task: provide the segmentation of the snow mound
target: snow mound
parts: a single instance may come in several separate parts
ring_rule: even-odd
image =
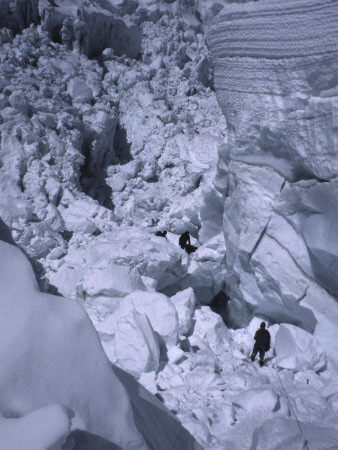
[[[0,418],[0,445],[2,450],[44,450],[52,448],[58,449],[65,443],[67,436],[70,432],[71,422],[73,415],[72,411],[59,405],[48,405],[19,418]]]
[[[92,444],[95,449],[95,435],[126,449],[149,449],[142,435],[143,431],[147,436],[147,440],[152,446],[153,419],[159,406],[150,394],[145,395],[147,406],[143,409],[141,397],[138,392],[141,387],[136,383],[130,392],[121,384],[126,382],[127,373],[120,371],[117,377],[102,349],[97,334],[84,310],[76,301],[39,292],[33,271],[28,261],[18,248],[0,241],[0,317],[2,333],[0,351],[2,362],[0,373],[1,396],[0,407],[1,415],[5,417],[22,417],[22,419],[2,419],[3,435],[16,428],[25,435],[29,423],[30,430],[36,430],[47,445],[63,439],[68,432],[71,417],[71,430],[79,429],[90,435]],[[174,439],[184,448],[198,448],[191,437],[161,404],[161,417],[158,425],[163,429],[162,437],[154,436],[155,447],[167,449],[172,439],[165,430],[167,424]],[[137,426],[135,422],[133,409],[138,409]],[[30,437],[32,441],[37,437],[33,432]],[[143,418],[139,418],[141,409]],[[42,445],[42,439],[37,445]]]

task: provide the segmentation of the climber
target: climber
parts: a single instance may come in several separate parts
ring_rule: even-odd
[[[262,367],[264,363],[264,353],[270,349],[270,334],[268,330],[266,330],[266,323],[262,322],[259,329],[256,332],[254,338],[255,342],[253,350],[251,355],[251,359],[253,362],[255,358],[257,353],[259,352],[260,358],[260,367]]]
[[[156,232],[156,236],[162,237],[166,237],[167,233],[167,232],[166,230],[162,232],[162,230],[161,232],[160,230]]]
[[[197,249],[198,248],[192,245],[191,244],[189,231],[185,231],[180,237],[179,240],[179,244],[182,249],[185,249],[188,254],[190,254],[196,251]]]
[[[188,242],[189,246],[191,244],[190,240],[190,236],[189,231],[185,231],[180,237],[179,240],[179,244],[182,249],[186,249],[185,248]]]

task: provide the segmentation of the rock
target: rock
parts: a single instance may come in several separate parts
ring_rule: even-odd
[[[135,311],[131,311],[118,321],[115,336],[115,352],[117,363],[120,367],[137,378],[141,376],[142,373],[147,372],[157,371],[159,363],[159,358],[160,354],[159,345],[157,338],[146,315]]]

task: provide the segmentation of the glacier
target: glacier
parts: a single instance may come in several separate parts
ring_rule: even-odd
[[[1,358],[0,446],[3,450],[101,448],[211,449],[228,450],[334,448],[338,441],[338,360],[337,251],[334,237],[337,220],[337,2],[333,0],[234,1],[228,0],[57,0],[0,0],[0,302],[3,336]],[[254,333],[264,319],[273,340],[263,368],[250,361]],[[189,256],[178,244],[179,235],[188,230],[197,251]],[[167,230],[165,238],[155,234]]]

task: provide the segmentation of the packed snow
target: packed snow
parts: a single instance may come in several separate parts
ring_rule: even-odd
[[[0,381],[0,448],[4,450],[136,449],[285,450],[338,448],[338,362],[337,245],[334,239],[337,221],[337,105],[338,3],[334,0],[262,0],[256,1],[166,0],[58,0],[1,0],[0,9],[0,317],[2,334]],[[250,359],[255,333],[264,319],[272,339],[263,367]],[[189,254],[179,246],[179,236],[187,230],[196,252]]]

